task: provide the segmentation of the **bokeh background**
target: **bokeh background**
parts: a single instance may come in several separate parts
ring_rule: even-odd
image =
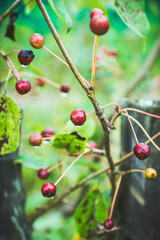
[[[20,50],[25,48],[30,49],[35,53],[35,59],[26,69],[19,64],[17,57],[17,53],[12,53],[10,56],[18,71],[23,77],[31,82],[32,86],[31,92],[23,96],[19,95],[15,89],[16,78],[8,82],[7,94],[12,97],[19,107],[23,111],[22,132],[19,158],[16,161],[23,163],[23,177],[26,194],[26,212],[28,216],[37,208],[44,205],[48,200],[42,197],[40,189],[44,182],[37,178],[37,169],[44,167],[49,167],[56,164],[59,161],[64,161],[63,167],[52,172],[49,178],[49,181],[55,182],[62,171],[66,168],[73,158],[69,157],[66,151],[60,151],[52,147],[51,142],[44,144],[39,148],[35,148],[29,145],[28,140],[29,136],[35,132],[41,132],[46,128],[52,126],[55,130],[56,134],[75,130],[69,120],[71,112],[78,108],[83,109],[86,113],[92,111],[93,107],[71,71],[64,65],[43,49],[38,50],[34,49],[30,46],[29,39],[33,33],[39,33],[43,35],[45,39],[45,46],[62,58],[63,58],[51,33],[37,6],[32,10],[28,7],[22,9],[24,2],[14,10],[17,11],[21,10],[18,18],[15,23],[15,41],[5,37],[5,33],[9,18],[6,18],[0,26],[0,48],[7,52],[13,49]],[[91,10],[96,7],[103,9],[108,16],[110,23],[110,29],[108,33],[100,37],[99,42],[97,58],[96,85],[96,95],[101,105],[113,102],[120,103],[122,99],[126,94],[127,88],[152,51],[154,45],[159,35],[160,23],[159,1],[146,1],[146,11],[150,24],[150,28],[145,47],[143,40],[127,27],[119,17],[114,9],[113,1],[107,0],[92,1],[90,0],[82,1],[80,0],[74,1],[69,0],[64,2],[68,10],[73,21],[73,27],[69,33],[66,33],[66,29],[63,23],[59,20],[46,1],[44,1],[49,14],[68,52],[79,71],[89,82],[91,78],[91,66],[94,37],[93,33],[89,30],[90,14]],[[85,190],[78,190],[71,194],[67,199],[68,202],[57,206],[53,209],[35,221],[33,227],[33,240],[48,240],[53,239],[60,240],[65,238],[65,240],[78,239],[76,235],[76,228],[73,216],[76,204],[81,200],[80,195],[93,188],[98,186],[103,193],[108,205],[109,203],[109,190],[110,186],[106,176],[102,176],[94,179],[87,184]],[[160,58],[158,57],[149,71],[144,80],[131,91],[128,97],[134,99],[148,99],[159,100],[160,80]],[[105,159],[101,158],[98,163],[94,162],[92,156],[79,160],[66,176],[64,181],[60,183],[57,193],[58,195],[85,177],[91,172],[101,169],[106,165]],[[89,141],[93,139],[100,147],[103,142],[103,135],[100,125],[97,120],[96,116],[93,114],[88,117],[86,125],[81,129],[75,129]],[[63,97],[60,90],[48,84],[42,87],[36,85],[36,79],[28,75],[32,73],[42,75],[57,83],[68,83],[70,86],[70,91],[66,97]],[[117,130],[112,133],[111,140],[111,147],[113,155],[115,161],[119,159],[120,145],[120,119],[115,124]],[[8,72],[6,64],[4,60],[0,57],[0,80],[2,80],[7,76]],[[0,15],[14,2],[9,0],[7,1],[0,1]],[[113,106],[107,108],[105,111],[107,119],[114,112]],[[0,90],[3,94],[4,87]],[[111,55],[114,50],[115,54]]]

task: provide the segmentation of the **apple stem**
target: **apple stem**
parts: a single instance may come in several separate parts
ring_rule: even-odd
[[[66,174],[70,169],[77,161],[79,159],[85,154],[86,154],[92,150],[86,150],[80,154],[67,168],[60,177],[55,183],[56,186]]]
[[[43,45],[42,48],[43,48],[55,57],[60,61],[65,64],[69,69],[71,67],[64,61],[51,51]]]
[[[17,50],[11,50],[6,54],[7,56],[13,52],[19,53],[19,51]]]
[[[9,69],[8,74],[6,78],[5,88],[4,93],[4,95],[6,95],[8,82],[9,79],[11,74],[11,69]]]
[[[107,104],[101,107],[104,108],[112,105],[116,105],[120,108],[119,104],[115,103],[111,103]],[[85,114],[87,115],[91,114],[95,112],[95,110],[92,111]]]
[[[130,125],[134,136],[137,143],[138,145],[139,142],[136,134],[131,121],[128,115],[128,113],[125,109],[124,111],[125,111]]]
[[[125,175],[129,173],[138,172],[145,173],[145,171],[144,170],[136,169],[131,169],[133,170],[128,170],[123,172],[122,175]]]
[[[134,118],[128,114],[122,113],[121,114],[128,117],[133,120],[133,121],[137,123],[138,126],[139,124],[139,126],[145,134],[150,141],[155,147],[155,148],[159,150],[157,151],[160,151],[160,149],[152,139],[141,124],[138,122],[140,121],[138,121]]]
[[[12,61],[9,57],[7,57],[10,67],[11,70],[13,74],[17,80],[18,82],[20,79],[19,75]]]
[[[138,109],[132,108],[125,108],[121,110],[120,113],[121,113],[126,110],[128,111],[132,111],[139,112],[139,113],[147,115],[152,117],[159,118],[160,120],[160,116],[152,114],[149,113]]]
[[[95,87],[95,74],[96,64],[97,52],[98,44],[99,36],[95,35],[94,43],[93,47],[92,60],[92,73],[91,86],[94,90]]]
[[[119,177],[115,191],[113,198],[110,212],[109,217],[109,219],[112,219],[112,216],[115,203],[118,192],[121,182],[122,178],[122,174],[120,174]]]

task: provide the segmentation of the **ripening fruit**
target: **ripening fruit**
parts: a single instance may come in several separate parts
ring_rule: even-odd
[[[17,81],[15,87],[18,93],[22,95],[26,94],[27,93],[31,90],[31,86],[30,82],[26,81],[28,80],[21,79]]]
[[[90,147],[94,148],[98,148],[97,144],[95,144],[97,143],[93,141],[89,141],[88,144]]]
[[[150,149],[148,145],[144,143],[138,143],[134,148],[134,150],[133,148],[134,153],[138,159],[143,160],[147,158],[148,158],[148,157],[150,154]]]
[[[37,33],[36,33],[32,35],[30,39],[30,43],[33,48],[39,49],[43,47],[44,43],[44,38],[41,34]]]
[[[45,85],[46,83],[46,81],[45,80],[41,78],[37,78],[35,83],[36,85],[41,87]]]
[[[86,120],[86,115],[84,111],[80,109],[77,109],[75,110],[71,113],[70,118],[74,125],[79,126],[83,125]]]
[[[42,142],[42,138],[41,134],[37,133],[32,133],[34,134],[30,135],[29,139],[29,143],[34,146],[40,146]]]
[[[49,174],[46,168],[42,168],[38,170],[37,175],[40,179],[47,179],[49,176]]]
[[[95,15],[104,15],[104,12],[100,9],[96,8],[92,10],[90,14],[90,18],[92,19]]]
[[[153,179],[157,177],[157,173],[155,169],[151,168],[147,168],[145,171],[145,177],[149,179]]]
[[[55,130],[51,127],[50,127],[46,129],[41,132],[41,136],[44,137],[44,138],[53,136],[55,134]]]
[[[105,34],[109,29],[109,21],[107,17],[103,15],[96,15],[91,19],[90,24],[90,28],[93,33],[100,36],[101,35]]]
[[[111,219],[106,219],[104,222],[104,226],[107,230],[111,230],[114,226],[114,221]]]
[[[23,50],[19,51],[18,55],[18,59],[21,64],[25,66],[29,65],[33,60],[35,56],[33,52],[29,49],[21,49]]]
[[[41,192],[44,197],[48,197],[49,198],[55,196],[56,192],[56,187],[53,183],[49,182],[46,182],[41,188]]]
[[[62,83],[60,86],[60,91],[64,93],[68,93],[70,89],[69,85],[65,83]]]

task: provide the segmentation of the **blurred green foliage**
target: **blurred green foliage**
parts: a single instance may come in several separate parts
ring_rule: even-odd
[[[35,54],[35,59],[27,69],[19,65],[16,53],[12,53],[10,56],[20,74],[23,73],[23,77],[30,81],[32,85],[32,91],[26,95],[22,96],[18,95],[15,90],[16,79],[9,81],[7,91],[7,95],[11,97],[18,105],[23,112],[22,131],[20,155],[17,161],[24,161],[23,174],[25,187],[27,195],[26,207],[26,211],[28,215],[35,211],[35,209],[46,204],[49,200],[43,198],[40,192],[43,181],[37,178],[36,170],[41,167],[50,167],[56,164],[60,161],[64,161],[63,168],[54,170],[50,175],[49,181],[55,182],[63,171],[74,158],[67,155],[66,150],[58,150],[52,147],[52,143],[44,144],[39,148],[35,148],[29,145],[28,140],[30,134],[41,131],[50,126],[54,127],[56,134],[64,133],[68,133],[71,128],[69,120],[71,112],[77,108],[83,109],[86,113],[92,111],[93,108],[79,84],[69,69],[43,49],[38,50],[31,48],[29,41],[32,34],[37,32],[43,35],[45,39],[45,46],[59,56],[63,58],[52,35],[37,6],[28,14],[24,7],[15,23],[15,42],[4,36],[9,19],[7,17],[0,26],[0,46],[6,53],[13,49],[20,50],[24,48],[30,48]],[[96,96],[102,106],[111,102],[120,102],[132,78],[140,68],[151,51],[154,44],[159,34],[160,13],[158,12],[160,1],[146,1],[146,11],[151,27],[147,38],[146,51],[143,50],[143,42],[141,38],[134,34],[122,21],[114,9],[113,5],[113,1],[106,1],[102,0],[96,1],[89,0],[85,1],[77,0],[78,1],[63,0],[73,20],[73,27],[67,35],[64,24],[59,20],[46,1],[44,1],[51,18],[62,39],[62,40],[72,59],[81,74],[90,82],[91,76],[91,68],[92,52],[94,37],[89,28],[90,14],[91,9],[97,7],[103,9],[108,15],[110,22],[110,31],[99,39],[96,79]],[[39,240],[60,239],[71,240],[75,235],[76,229],[73,217],[74,206],[79,203],[91,188],[98,186],[104,196],[107,203],[107,207],[109,207],[108,195],[106,192],[110,186],[108,179],[105,174],[90,181],[86,184],[86,188],[77,190],[67,197],[69,204],[62,203],[35,221],[33,227],[33,240]],[[74,185],[93,171],[104,168],[107,159],[101,157],[99,162],[94,163],[91,155],[80,160],[76,165],[71,168],[69,173],[65,177],[65,182],[59,183],[58,188],[57,197],[66,189]],[[138,85],[130,95],[130,98],[137,99],[141,98],[159,100],[159,91],[160,87],[159,80],[160,71],[159,67],[160,61],[159,57],[142,83]],[[101,127],[94,113],[88,116],[90,124],[85,126],[82,132],[87,135],[87,140],[93,140],[101,147],[103,137]],[[71,86],[71,90],[66,98],[62,97],[59,89],[53,87],[47,84],[43,87],[36,86],[35,79],[28,75],[30,72],[42,75],[60,84],[64,82]],[[120,132],[120,120],[118,120],[114,126],[118,129],[111,134],[111,146],[113,157],[115,161],[119,159],[120,142],[119,138]],[[8,70],[4,60],[0,57],[0,65],[1,79],[5,78],[8,74]],[[0,15],[12,4],[11,0],[4,2],[0,9]],[[111,106],[104,110],[108,119],[113,112],[114,108]],[[117,56],[113,57],[107,53],[113,50],[117,52]],[[23,4],[20,4],[14,11],[20,10]],[[4,93],[4,86],[0,91]]]

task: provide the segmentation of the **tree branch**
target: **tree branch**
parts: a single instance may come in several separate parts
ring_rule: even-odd
[[[149,70],[152,66],[155,61],[159,55],[160,49],[160,36],[159,36],[156,41],[152,48],[151,49],[150,53],[147,58],[144,64],[139,70],[136,75],[135,75],[131,81],[131,84],[126,91],[125,95],[123,96],[127,97],[129,96],[131,92],[135,89],[138,84],[141,83],[146,76]]]
[[[18,6],[20,2],[21,4],[22,0],[17,0],[0,16],[0,25],[2,21],[17,7],[17,4]]]

